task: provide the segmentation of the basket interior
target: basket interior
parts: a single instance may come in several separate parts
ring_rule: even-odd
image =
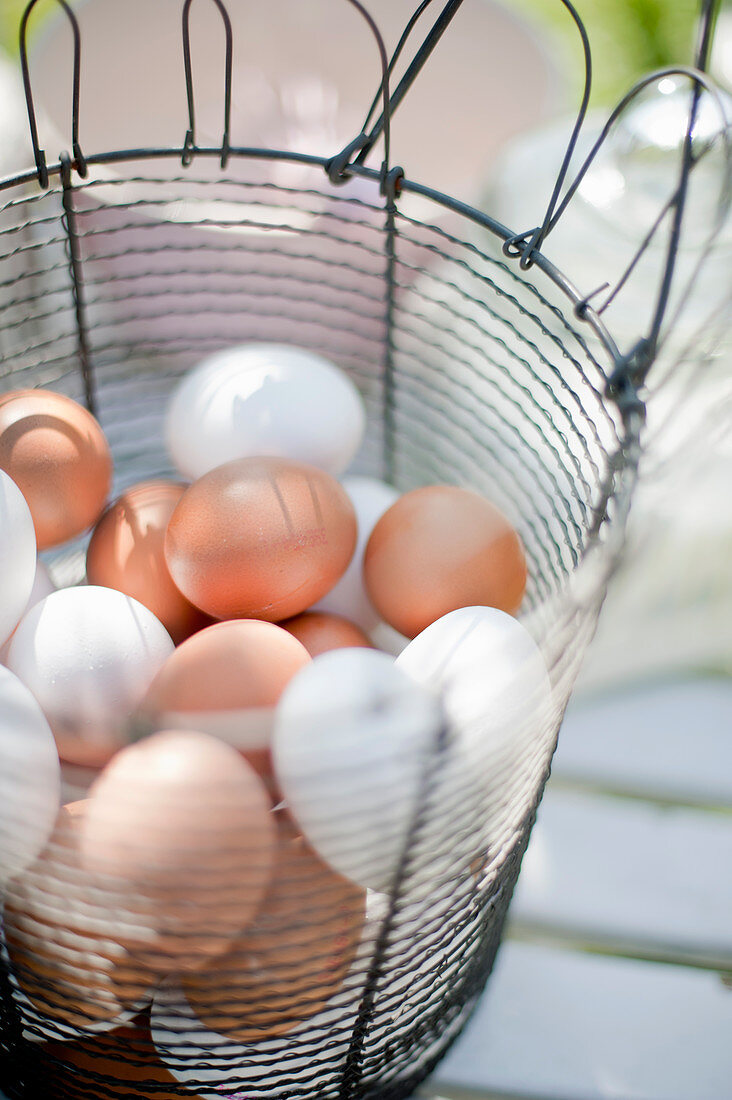
[[[158,162],[124,165],[124,176],[101,171],[65,197],[57,184],[46,193],[12,188],[0,194],[0,391],[43,384],[83,400],[86,388],[79,357],[79,331],[86,344],[97,411],[113,450],[117,491],[144,478],[173,474],[162,436],[166,405],[174,381],[209,352],[251,339],[293,343],[324,354],[350,373],[365,398],[369,428],[354,471],[388,478],[402,491],[422,484],[450,483],[477,490],[496,502],[518,529],[526,548],[530,580],[524,609],[546,658],[555,691],[552,710],[534,731],[511,778],[495,770],[503,785],[489,847],[482,834],[486,793],[458,783],[447,800],[440,782],[449,768],[449,747],[441,741],[427,770],[398,886],[391,896],[369,895],[365,929],[341,988],[305,1022],[255,1042],[202,1029],[182,1005],[175,981],[159,992],[151,1021],[158,1048],[174,1071],[169,1094],[325,1097],[408,1096],[460,1030],[489,972],[569,690],[602,600],[598,585],[566,618],[557,609],[586,551],[622,446],[621,418],[604,397],[606,351],[573,316],[572,305],[541,272],[524,274],[502,256],[499,239],[427,200],[406,196],[395,218],[393,237],[376,185],[360,180],[342,192],[330,188],[320,170],[280,166],[266,174],[234,158],[225,175],[197,164],[187,173]],[[12,1058],[6,1090],[20,1097],[24,1083],[70,1072],[64,1095],[121,1095],[112,1084],[126,1064],[146,1064],[129,1034],[119,1047],[109,1031],[90,1041],[62,1024],[52,1027],[20,998],[6,972],[0,992],[0,1047]],[[83,541],[50,557],[56,580],[67,584],[83,580]],[[327,952],[312,932],[323,911],[304,896],[291,940]],[[305,980],[294,997],[292,1011],[314,1000]],[[135,1096],[160,1096],[151,1080],[137,1080]]]

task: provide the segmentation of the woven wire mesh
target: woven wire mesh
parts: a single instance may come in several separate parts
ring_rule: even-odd
[[[572,300],[539,270],[525,274],[503,257],[498,238],[426,200],[407,197],[391,215],[374,184],[362,181],[357,195],[332,190],[315,168],[306,182],[274,184],[235,156],[223,178],[197,169],[179,175],[151,162],[130,163],[121,177],[105,172],[40,194],[15,186],[0,193],[0,391],[46,385],[80,400],[91,394],[114,456],[116,492],[144,478],[173,475],[163,440],[164,411],[174,383],[206,353],[248,340],[291,342],[326,355],[350,374],[365,400],[369,427],[354,469],[388,479],[401,491],[429,483],[460,484],[492,499],[517,527],[527,554],[529,583],[522,615],[536,637],[552,680],[552,702],[506,745],[491,746],[489,714],[468,731],[439,727],[423,767],[390,891],[368,893],[336,875],[290,836],[286,811],[279,811],[278,888],[242,942],[220,946],[201,973],[188,970],[177,945],[166,968],[150,961],[131,928],[135,914],[111,877],[87,881],[65,848],[7,892],[0,973],[0,1084],[11,1097],[407,1097],[429,1073],[465,1023],[493,964],[509,902],[548,771],[562,715],[621,543],[637,457],[637,439],[605,392],[609,350],[575,317]],[[50,561],[56,578],[66,584],[83,580],[84,540]],[[459,737],[485,737],[483,780],[460,765]],[[358,778],[386,808],[401,796],[381,775]],[[369,840],[333,820],[342,847],[369,857]],[[210,881],[212,898],[226,876],[225,858]]]

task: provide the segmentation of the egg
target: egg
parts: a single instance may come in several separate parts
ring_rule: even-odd
[[[274,707],[290,679],[310,660],[307,650],[299,641],[277,625],[257,620],[233,620],[210,626],[187,640],[166,660],[152,682],[141,707],[141,712],[157,724],[173,725],[177,728],[191,728],[225,740],[239,749],[266,782],[271,785],[272,777],[269,749]]]
[[[28,603],[34,582],[36,563],[36,541],[32,517],[24,496],[10,476],[0,469],[0,645],[5,643],[17,625]]]
[[[369,597],[382,618],[399,632],[412,639],[438,618],[462,606],[487,605],[513,614],[519,609],[526,588],[527,572],[525,556],[519,536],[499,510],[491,502],[471,491],[449,486],[429,486],[406,493],[381,517],[371,534],[364,557],[364,578]]]
[[[341,616],[314,611],[309,611],[284,621],[280,625],[289,633],[298,639],[312,657],[334,649],[352,647],[366,647],[373,648],[370,640],[361,629]]]
[[[181,989],[195,1016],[209,1029],[241,1042],[253,1042],[286,1033],[320,1012],[326,1003],[339,991],[356,953],[364,924],[366,892],[335,873],[312,850],[284,813],[279,816],[277,853],[272,882],[256,920],[234,944],[228,953],[203,972],[183,976]]]
[[[37,559],[35,577],[29,598],[23,613],[24,615],[34,606],[47,596],[57,590],[46,568],[42,561]],[[0,649],[0,664],[7,664],[12,634]]]
[[[121,751],[91,787],[87,811],[82,822],[80,842],[83,868],[99,877],[101,890],[129,926],[141,928],[134,954],[159,973],[205,967],[213,956],[224,954],[231,943],[254,919],[263,901],[271,877],[276,841],[275,825],[268,796],[256,773],[233,748],[204,734],[188,731],[162,731]]]
[[[164,539],[169,520],[186,487],[182,484],[163,480],[153,480],[138,484],[128,489],[108,507],[95,526],[87,552],[87,577],[90,584],[116,589],[137,600],[154,613],[177,644],[211,622],[182,595],[172,580],[164,557]]]
[[[80,1031],[93,1031],[111,1029],[122,1019],[129,1018],[145,999],[151,1000],[154,977],[131,957],[123,944],[114,940],[120,929],[113,913],[100,907],[94,881],[82,868],[79,859],[79,833],[88,803],[62,807],[48,845],[34,865],[10,884],[4,910],[4,936],[16,994],[26,1026],[41,1029],[46,1037],[69,1038]]]
[[[321,655],[297,674],[285,690],[276,711],[272,750],[277,778],[294,819],[318,854],[336,870],[358,884],[384,893],[390,890],[414,816],[423,777],[433,755],[442,724],[442,713],[436,696],[394,665],[393,658],[375,650],[357,648],[336,650]]]
[[[353,622],[369,634],[379,624],[379,616],[370,601],[365,588],[363,576],[363,563],[366,546],[376,523],[384,513],[399,497],[398,491],[386,483],[374,478],[362,476],[346,476],[341,482],[353,504],[357,520],[358,535],[356,548],[352,559],[345,573],[331,590],[315,605],[314,610],[340,615]]]
[[[127,739],[129,722],[159,668],[174,649],[171,639],[154,615],[137,601],[116,591],[94,585],[62,589],[52,594],[31,609],[18,626],[10,647],[7,666],[23,681],[37,699],[52,728],[61,756],[66,762],[101,767]]]
[[[0,665],[0,895],[10,879],[32,863],[44,848],[52,832],[59,808],[61,783],[59,759],[51,730],[37,702],[30,692],[12,672]]]
[[[552,734],[558,723],[551,684],[542,654],[526,628],[512,616],[495,608],[477,606],[457,610],[434,622],[407,646],[396,660],[397,667],[426,689],[440,692],[447,722],[455,733],[455,747],[469,773],[482,784],[485,825],[491,846],[495,846],[525,814],[548,763]]]
[[[323,1075],[316,1066],[326,1052],[329,1073],[342,1077],[357,1018],[358,994],[352,994],[352,1003],[346,1008],[326,1009],[286,1034],[245,1044],[206,1028],[193,1012],[175,979],[162,984],[155,997],[150,1015],[152,1038],[160,1060],[186,1090],[203,1093],[207,1100],[250,1097],[260,1100],[283,1100],[283,1094],[298,1097],[311,1095],[314,1087],[316,1094]]]
[[[361,444],[365,428],[365,411],[359,392],[348,376],[325,358],[304,349],[277,343],[257,343],[233,347],[210,356],[182,379],[171,400],[166,422],[166,439],[175,467],[193,481],[216,467],[236,459],[257,456],[276,456],[310,464],[336,476],[346,469]]]
[[[175,1078],[161,1063],[151,1039],[149,1016],[141,1013],[128,1023],[104,1034],[61,1043],[52,1041],[39,1046],[34,1053],[34,1072],[38,1082],[47,1088],[51,1080],[65,1100],[88,1100],[97,1096],[112,1100],[181,1100],[181,1092]],[[198,1100],[194,1092],[186,1092],[190,1100]]]
[[[27,500],[33,519],[39,551],[58,545],[82,533],[97,520],[104,507],[111,486],[112,460],[108,444],[98,423],[86,409],[66,396],[46,389],[16,391],[0,396],[0,467],[12,477]]]
[[[171,517],[165,540],[165,555],[174,582],[191,602],[217,619],[248,618],[279,621],[304,611],[329,590],[343,574],[352,557],[356,542],[356,519],[350,499],[337,481],[314,467],[286,459],[254,457],[228,463],[203,476],[186,491]]]

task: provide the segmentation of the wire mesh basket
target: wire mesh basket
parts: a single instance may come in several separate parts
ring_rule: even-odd
[[[478,711],[458,725],[441,720],[403,788],[385,771],[343,767],[328,778],[355,803],[367,792],[384,832],[371,838],[336,814],[325,823],[343,850],[377,861],[383,847],[395,853],[381,877],[349,881],[320,859],[299,833],[284,805],[275,810],[276,874],[260,915],[235,942],[218,938],[215,898],[241,869],[242,853],[220,852],[201,894],[190,852],[192,922],[155,950],[135,936],[135,905],[109,871],[88,879],[73,857],[73,812],[37,865],[7,888],[3,913],[0,977],[0,1085],[10,1097],[407,1097],[429,1075],[467,1020],[491,970],[569,695],[620,552],[641,450],[644,408],[638,391],[653,360],[663,307],[648,337],[623,356],[586,299],[540,253],[562,184],[541,232],[516,235],[478,211],[414,182],[389,164],[389,119],[459,6],[446,4],[394,94],[389,91],[394,65],[427,5],[422,4],[391,61],[366,10],[350,0],[375,33],[384,72],[369,118],[383,114],[336,158],[236,147],[229,132],[232,39],[226,10],[215,0],[227,29],[225,137],[217,149],[196,144],[192,69],[185,0],[184,41],[190,126],[182,147],[83,155],[78,132],[80,41],[77,19],[62,0],[76,34],[73,153],[49,168],[38,144],[26,62],[25,73],[37,169],[0,183],[0,389],[48,387],[84,402],[100,419],[113,451],[117,492],[145,478],[173,476],[162,424],[171,388],[204,354],[248,341],[293,343],[329,357],[350,374],[364,398],[369,426],[355,468],[406,490],[434,482],[472,488],[498,504],[523,539],[530,578],[521,617],[540,649],[551,683],[551,694],[505,738],[495,737],[490,714]],[[83,581],[84,544],[64,548],[52,563],[56,578],[69,585]],[[376,728],[413,721],[413,706],[387,697],[367,718]],[[383,134],[386,154],[380,171],[364,167],[365,155]],[[667,214],[681,217],[690,153]],[[706,78],[693,74],[691,101]],[[273,178],[273,164],[298,170]]]

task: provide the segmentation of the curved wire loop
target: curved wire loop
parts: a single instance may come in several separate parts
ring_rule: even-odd
[[[362,164],[385,128],[387,120],[391,118],[413,84],[464,0],[447,0],[446,4],[425,37],[394,92],[390,97],[388,107],[371,127],[364,145],[357,159],[357,163]],[[390,77],[397,62],[407,42],[424,11],[429,7],[431,0],[423,0],[409,21],[400,39],[389,64],[389,73]],[[379,98],[377,94],[368,113],[364,127],[365,132],[376,109]]]
[[[434,0],[423,0],[410,19],[395,49],[389,62],[388,69],[390,81],[397,62],[411,34],[423,13]],[[362,128],[362,133],[366,135],[378,106],[382,90],[380,86],[373,99]],[[369,148],[375,143],[377,137],[368,136]],[[364,159],[368,154],[368,149],[364,146],[360,151]],[[393,114],[393,109],[390,102],[390,108]]]
[[[693,81],[693,93],[683,147],[679,180],[671,196],[665,203],[625,271],[598,311],[604,312],[622,289],[668,215],[672,216],[665,262],[654,315],[648,333],[616,367],[608,385],[611,394],[627,375],[635,386],[642,385],[657,354],[663,324],[667,315],[677,260],[689,181],[692,172],[711,146],[694,156],[693,136],[702,89],[707,91],[716,102],[721,119],[720,134],[724,147],[725,172],[713,226],[677,309],[677,317],[691,292],[693,282],[727,215],[732,199],[732,133],[718,89],[701,70],[678,66],[661,70],[640,82],[625,98],[623,107],[650,83],[666,76],[683,75]],[[601,136],[604,141],[610,127],[621,112],[616,109]],[[588,160],[593,159],[601,143],[598,138]],[[583,176],[589,165],[585,162],[581,170]]]
[[[195,106],[192,69],[190,31],[190,10],[193,0],[185,0],[182,16],[183,50],[189,122],[183,145],[182,165],[187,168],[192,162],[196,149],[195,130]],[[226,35],[224,110],[224,126],[221,149],[221,167],[226,168],[230,154],[230,128],[232,93],[233,49],[233,34],[231,20],[222,0],[214,0],[223,20]]]
[[[24,11],[20,26],[20,54],[23,82],[35,162],[40,186],[45,190],[49,184],[49,177],[45,152],[40,146],[32,90],[27,52],[27,29],[29,18],[38,0],[30,0]],[[74,40],[73,94],[72,95],[72,141],[73,165],[80,177],[85,178],[88,172],[86,160],[81,149],[79,138],[80,78],[81,66],[81,38],[78,22],[66,0],[57,0],[71,23]]]
[[[380,93],[383,102],[384,124],[384,157],[381,170],[381,188],[385,195],[390,188],[393,193],[391,199],[398,193],[400,178],[404,175],[400,170],[400,176],[394,176],[391,171],[390,162],[390,150],[391,142],[390,123],[391,117],[389,83],[389,64],[385,43],[377,24],[360,0],[348,0],[367,23],[377,44],[380,58],[382,75]],[[355,154],[363,152],[365,157],[371,148],[368,137],[363,131],[340,152],[327,162],[326,171],[331,183],[336,186],[347,182],[351,177],[349,170]]]
[[[671,66],[660,69],[638,80],[615,107],[561,200],[560,196],[585,118],[591,85],[591,57],[589,43],[584,25],[569,0],[560,0],[572,16],[581,36],[585,55],[586,80],[581,105],[549,204],[540,227],[507,238],[502,250],[507,257],[517,259],[522,270],[529,270],[548,235],[556,226],[572,200],[615,123],[635,99],[650,85],[667,77],[682,76],[690,79],[693,88],[688,121],[683,144],[679,179],[673,192],[662,208],[618,282],[611,290],[606,282],[589,294],[574,307],[577,317],[582,320],[588,316],[591,301],[604,291],[609,290],[607,297],[593,312],[599,318],[623,288],[669,215],[672,221],[662,279],[648,334],[641,338],[627,355],[619,357],[608,384],[608,391],[616,398],[642,385],[658,352],[661,329],[668,312],[672,284],[675,272],[690,173],[708,149],[695,156],[693,148],[693,137],[702,90],[707,91],[715,100],[720,116],[720,135],[724,143],[725,161],[725,178],[717,208],[714,230],[696,266],[696,274],[729,209],[732,192],[732,134],[718,90],[704,72],[710,53],[714,20],[719,0],[702,0],[699,43],[696,56],[697,67]],[[691,291],[691,280],[684,290],[677,316]]]
[[[570,0],[561,0],[574,22],[580,36],[583,50],[585,71],[583,92],[580,105],[567,148],[541,225],[533,229],[515,235],[505,242],[503,249],[505,256],[512,258],[519,258],[521,270],[527,270],[532,266],[534,253],[540,250],[547,236],[554,227],[566,206],[566,200],[562,202],[557,212],[557,206],[588,109],[592,83],[592,58],[589,40],[585,25]]]

